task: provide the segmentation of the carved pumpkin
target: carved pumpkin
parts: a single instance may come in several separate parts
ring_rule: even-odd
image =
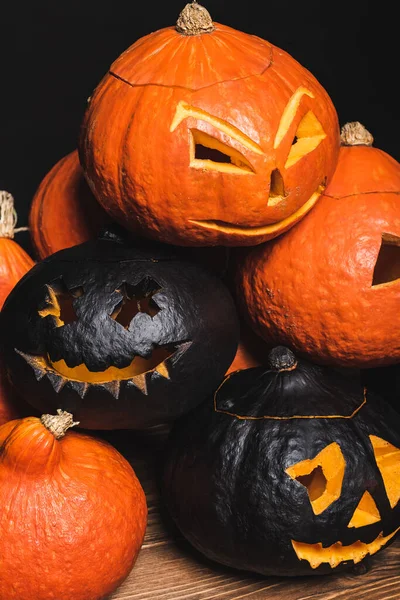
[[[242,313],[256,333],[272,344],[284,344],[319,363],[362,368],[386,365],[400,361],[400,347],[396,323],[400,300],[400,217],[399,204],[400,182],[400,164],[385,152],[372,146],[372,137],[358,122],[345,124],[342,131],[342,144],[338,165],[331,183],[323,197],[305,219],[284,235],[262,246],[250,249],[241,263],[237,265],[237,293]]]
[[[111,220],[107,214],[93,196],[83,174],[80,164],[77,149],[56,163],[39,184],[31,204],[29,216],[29,226],[33,245],[38,258],[42,259],[59,250],[96,238],[102,227]]]
[[[198,265],[178,259],[164,249],[155,250],[133,247],[105,233],[104,237],[55,253],[34,267],[9,297],[1,315],[1,336],[10,377],[21,394],[41,411],[58,408],[72,412],[82,427],[98,429],[141,428],[170,421],[197,404],[220,383],[235,354],[238,342],[239,328],[236,309],[229,291],[219,279]]]
[[[311,209],[333,174],[339,150],[339,129],[336,111],[326,91],[312,74],[287,53],[260,38],[212,21],[207,11],[194,1],[182,11],[176,27],[163,28],[139,39],[114,62],[92,95],[83,120],[79,146],[80,158],[88,182],[97,199],[115,220],[133,231],[164,242],[186,246],[251,246],[274,237],[291,227]]]
[[[342,376],[336,370],[296,359],[290,350],[278,346],[271,351],[268,365],[234,373],[227,377],[214,396],[174,423],[167,449],[162,486],[165,505],[176,525],[193,546],[211,559],[235,568],[270,575],[288,576],[333,573],[353,566],[393,542],[400,529],[400,417],[382,400],[362,388],[357,378]]]
[[[12,195],[5,191],[0,191],[0,311],[8,295],[18,281],[33,267],[35,263],[27,253],[17,242],[13,240],[15,233],[26,228],[16,229],[17,219],[17,215],[14,206],[14,199]]]
[[[0,600],[99,600],[111,594],[128,575],[135,562],[143,541],[147,519],[147,506],[144,492],[131,466],[120,453],[107,442],[67,430],[73,423],[72,415],[59,412],[58,416],[46,415],[11,421],[0,428],[1,461],[0,466],[0,552],[1,556],[0,589]]]

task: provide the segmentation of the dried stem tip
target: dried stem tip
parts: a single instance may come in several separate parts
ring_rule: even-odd
[[[66,433],[68,429],[74,426],[79,424],[79,422],[74,422],[72,414],[57,408],[57,415],[53,415],[45,414],[41,416],[41,422],[54,436],[57,440],[63,437]]]
[[[176,25],[176,30],[180,33],[188,36],[197,35],[214,31],[215,27],[208,11],[194,0],[194,1],[186,5],[179,15]]]
[[[352,146],[359,145],[372,146],[374,139],[367,129],[359,122],[355,121],[356,122],[349,122],[344,125],[341,130],[341,146]]]

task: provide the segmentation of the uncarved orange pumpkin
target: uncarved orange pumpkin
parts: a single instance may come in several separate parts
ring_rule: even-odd
[[[127,576],[134,564],[142,544],[146,526],[147,510],[144,492],[131,466],[119,452],[108,443],[83,434],[70,431],[65,434],[66,429],[72,425],[72,414],[60,412],[55,416],[29,417],[25,419],[11,421],[0,427],[1,460],[0,465],[0,552],[1,559],[0,584],[0,600],[100,600],[111,594]]]
[[[242,311],[255,331],[269,343],[288,346],[304,356],[309,356],[317,362],[345,367],[372,367],[400,362],[399,334],[397,325],[400,302],[400,164],[391,156],[372,145],[372,137],[359,122],[345,124],[342,130],[342,143],[338,165],[333,178],[323,197],[306,217],[291,230],[277,239],[250,250],[237,269],[237,292]]]
[[[14,205],[14,199],[12,195],[5,191],[0,191],[0,309],[1,309],[8,295],[18,281],[34,266],[35,262],[19,244],[13,240],[14,234],[18,231],[16,228],[17,217]]]
[[[91,97],[82,124],[79,146],[80,160],[91,189],[106,211],[122,225],[135,232],[167,243],[188,246],[251,246],[272,238],[289,229],[307,213],[317,201],[334,171],[339,151],[339,128],[336,111],[328,94],[314,76],[289,54],[258,37],[212,21],[207,11],[194,1],[184,8],[175,27],[163,28],[139,39],[113,63]]]
[[[29,224],[32,242],[38,258],[42,259],[51,254],[65,248],[87,241],[96,237],[103,225],[110,220],[108,216],[94,197],[84,177],[79,161],[78,152],[74,150],[57,162],[41,181],[32,200],[29,216]]]

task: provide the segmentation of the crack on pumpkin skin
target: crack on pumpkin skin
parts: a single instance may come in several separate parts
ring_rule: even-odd
[[[360,192],[356,192],[354,193],[342,196],[337,196],[331,195],[328,193],[324,193],[324,197],[336,200],[340,200],[353,197],[356,196],[360,196]],[[377,194],[382,195],[380,194],[400,195],[400,191],[368,191],[366,192],[362,192],[362,195],[370,195]]]
[[[193,88],[185,86],[175,85],[169,85],[157,83],[135,84],[130,83],[128,80],[117,74],[109,68],[108,74],[114,78],[119,80],[123,83],[133,88],[137,88],[151,86],[170,89],[180,89],[187,90],[191,92],[195,92],[199,90],[199,89],[203,90],[207,89],[226,83],[235,82],[262,76],[266,71],[274,65],[273,54],[274,47],[275,46],[271,45],[269,50],[270,50],[269,62],[264,69],[257,74],[252,74],[245,76],[231,79],[227,80],[223,80],[204,86],[200,88]]]

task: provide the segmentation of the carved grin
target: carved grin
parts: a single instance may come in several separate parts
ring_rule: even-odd
[[[321,543],[309,544],[292,540],[292,544],[297,556],[301,560],[307,560],[312,568],[315,569],[323,563],[329,563],[332,569],[337,567],[340,563],[351,560],[355,563],[361,562],[367,554],[372,555],[376,553],[392,539],[400,529],[400,527],[384,538],[382,531],[371,543],[366,543],[357,541],[350,545],[343,546],[341,542],[337,542],[328,547],[323,547]]]
[[[190,219],[189,222],[204,228],[213,230],[229,234],[239,234],[243,236],[251,237],[261,235],[271,235],[282,232],[287,227],[297,221],[311,209],[320,197],[326,187],[322,183],[308,201],[301,206],[297,211],[281,221],[267,225],[254,227],[237,225],[232,223],[215,220],[194,220]]]
[[[125,381],[133,384],[147,395],[146,375],[156,373],[166,379],[170,378],[167,362],[173,355],[176,360],[190,347],[191,341],[167,346],[155,348],[148,359],[138,356],[134,357],[129,365],[123,368],[111,366],[102,371],[91,371],[84,363],[70,368],[64,360],[53,361],[48,357],[27,354],[15,349],[15,350],[32,368],[38,381],[47,376],[56,392],[60,391],[67,383],[71,383],[81,397],[85,396],[91,384],[104,386],[117,399],[119,395],[121,382]]]

